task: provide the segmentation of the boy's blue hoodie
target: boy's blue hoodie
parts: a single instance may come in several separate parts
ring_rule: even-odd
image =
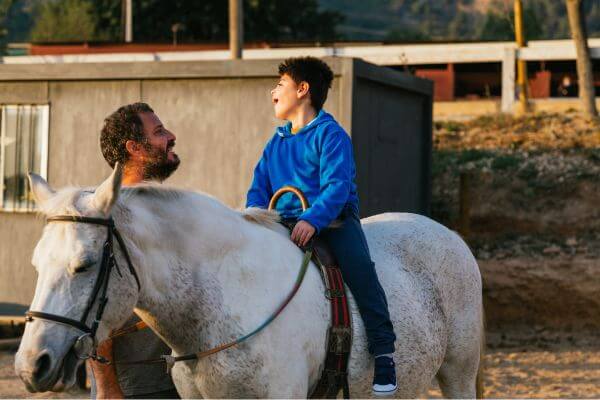
[[[300,201],[291,192],[281,197],[277,205],[277,211],[285,218],[296,218],[307,221],[319,232],[337,218],[346,204],[358,211],[358,199],[355,181],[355,167],[351,139],[331,115],[321,110],[315,119],[295,134],[291,134],[291,123],[278,127],[275,134],[267,144],[262,156],[255,169],[253,182],[247,194],[246,207],[255,207],[266,208],[274,192],[285,185],[292,185],[303,191],[310,204],[310,208],[303,213]]]

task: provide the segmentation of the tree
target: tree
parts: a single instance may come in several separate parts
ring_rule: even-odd
[[[192,0],[135,0],[133,4],[133,35],[136,41],[151,42],[172,42],[172,25],[181,24],[186,28],[178,36],[178,42],[220,41],[227,42],[229,33],[228,20],[228,2],[223,0],[206,0],[202,1]],[[292,41],[315,40],[319,41],[334,40],[339,36],[335,28],[342,20],[341,14],[333,11],[320,10],[318,0],[297,0],[293,2],[277,0],[244,0],[244,36],[247,41]],[[96,0],[94,4],[94,12],[98,19],[98,36],[102,38],[107,37],[114,41],[120,40],[122,36],[121,16],[121,0]]]
[[[489,9],[485,17],[485,21],[479,35],[481,40],[501,40],[512,41],[515,35],[513,26],[514,16],[514,11],[510,10],[507,14],[503,14],[499,10]],[[528,40],[537,39],[542,36],[542,27],[537,16],[536,10],[531,7],[525,7],[523,11],[523,19],[525,30],[525,35]]]
[[[320,11],[318,0],[297,0],[293,1],[269,0],[244,0],[244,24],[245,35],[248,40],[258,41],[262,40],[269,41],[305,41],[309,40],[324,41],[332,41],[339,37],[336,31],[337,25],[343,21],[343,17],[340,13],[333,11]]]
[[[4,54],[6,43],[7,30],[6,25],[7,16],[14,0],[0,0],[0,55]]]
[[[582,0],[566,0],[568,18],[572,36],[575,45],[577,57],[577,68],[579,96],[583,104],[584,114],[587,118],[594,119],[598,117],[595,101],[595,91],[593,73],[589,48],[585,21],[583,15],[583,4]]]
[[[47,1],[39,4],[38,16],[33,28],[31,35],[31,40],[39,42],[89,41],[96,39],[97,18],[94,14],[91,2],[87,0],[63,0],[59,1]]]

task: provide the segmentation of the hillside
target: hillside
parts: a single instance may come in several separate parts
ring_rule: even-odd
[[[512,25],[512,0],[308,0],[299,3],[306,7],[309,3],[318,4],[320,11],[332,11],[342,15],[344,20],[337,25],[337,40],[350,40],[398,42],[460,40],[512,40],[514,36]],[[569,33],[564,0],[525,0],[525,18],[526,34],[528,39],[550,39],[567,38]],[[8,42],[28,41],[35,21],[35,8],[44,0],[0,0],[0,5],[7,1],[12,5],[5,22]],[[600,37],[600,2],[596,1],[584,1],[589,37]],[[120,0],[99,0],[93,2],[95,9],[101,9],[100,18],[119,21],[120,17],[112,14],[120,10]],[[262,10],[260,4],[268,5],[266,1],[254,0],[245,0],[247,15],[254,8]],[[279,8],[272,12],[288,14],[293,13],[294,2],[280,3]],[[200,19],[191,18],[187,30],[190,32],[197,28]],[[219,11],[220,18],[226,21],[226,7],[221,7]],[[249,34],[255,30],[251,25],[245,28]],[[273,20],[266,25],[277,26]],[[168,41],[172,32],[167,28]],[[252,22],[257,19],[246,15]],[[315,18],[303,18],[310,21]]]
[[[345,20],[339,27],[339,31],[346,39],[357,40],[401,41],[446,40],[510,40],[514,39],[511,17],[513,0],[320,0],[321,8],[338,11],[345,16]],[[569,32],[564,1],[552,0],[524,1],[525,10],[524,15],[528,39],[551,39],[568,38]],[[589,33],[591,37],[600,36],[600,4],[596,1],[584,2]]]

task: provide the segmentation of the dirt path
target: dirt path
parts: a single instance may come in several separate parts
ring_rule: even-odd
[[[545,351],[539,350],[533,351],[495,350],[486,355],[485,398],[600,398],[600,349],[592,350],[564,350]],[[441,397],[439,390],[434,389],[429,392],[430,397]]]
[[[580,349],[567,347],[553,350],[530,350],[526,348],[496,349],[488,351],[486,361],[485,395],[489,398],[596,398],[600,397],[600,348],[590,348]],[[81,391],[70,393],[50,393],[34,394],[28,393],[19,379],[15,376],[13,367],[14,353],[0,352],[0,398],[88,398],[89,394]],[[429,397],[441,397],[438,389],[431,389]]]

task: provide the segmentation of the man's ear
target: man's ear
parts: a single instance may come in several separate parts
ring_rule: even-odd
[[[125,147],[127,151],[130,155],[138,155],[139,152],[141,148],[141,144],[139,142],[132,140],[127,140],[125,144]]]
[[[302,98],[309,94],[309,83],[305,81],[303,81],[299,83],[297,87],[297,92],[298,98]]]

